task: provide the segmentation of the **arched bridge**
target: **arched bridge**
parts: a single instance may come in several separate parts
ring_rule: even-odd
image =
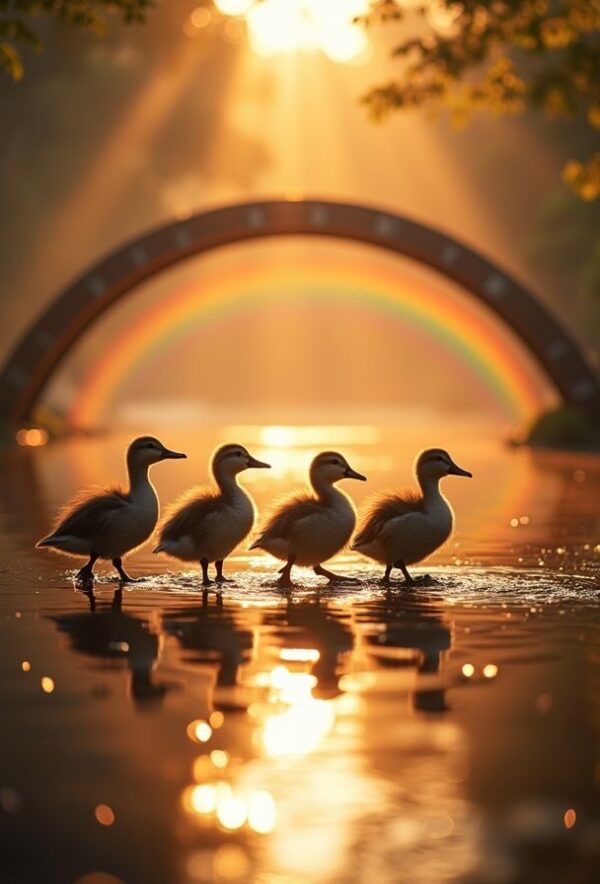
[[[484,257],[447,235],[401,216],[366,206],[313,199],[277,200],[239,204],[200,213],[185,220],[172,222],[139,237],[99,261],[53,299],[13,350],[0,374],[0,422],[13,427],[29,423],[44,388],[64,357],[92,323],[134,287],[173,264],[217,247],[262,237],[286,235],[315,235],[340,238],[376,246],[423,263],[460,284],[493,312],[522,341],[560,393],[564,402],[583,410],[600,426],[600,383],[579,348],[560,323],[537,298]]]

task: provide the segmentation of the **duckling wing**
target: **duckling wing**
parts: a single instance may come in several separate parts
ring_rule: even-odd
[[[51,535],[43,540],[49,541],[53,538],[70,536],[85,539],[91,538],[106,527],[115,513],[125,510],[130,505],[127,498],[118,488],[91,495],[87,491],[72,500],[64,508]]]
[[[185,536],[189,536],[196,541],[200,540],[208,529],[213,517],[217,514],[221,505],[220,497],[209,493],[195,496],[182,504],[177,502],[168,514],[160,532],[161,542],[175,541]]]
[[[423,502],[420,496],[408,491],[395,494],[389,494],[379,498],[371,506],[352,544],[353,549],[370,544],[378,539],[390,521],[397,518],[411,515],[417,512],[422,512]]]
[[[288,539],[297,531],[303,528],[306,520],[322,515],[323,509],[322,505],[315,499],[303,494],[288,499],[277,509],[272,513],[259,536],[250,548],[259,547],[265,542],[280,539]]]

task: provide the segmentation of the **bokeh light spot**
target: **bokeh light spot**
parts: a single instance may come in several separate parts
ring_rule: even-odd
[[[274,829],[276,821],[276,807],[275,802],[271,793],[265,790],[260,790],[253,793],[250,799],[248,809],[248,822],[251,828],[256,832],[260,834],[267,834]]]
[[[105,804],[98,804],[94,811],[97,822],[104,826],[111,826],[115,821],[115,815],[111,807]]]
[[[187,728],[187,735],[191,741],[203,743],[209,741],[213,732],[212,728],[208,722],[204,720],[197,720],[190,722]]]
[[[220,711],[217,710],[212,712],[209,717],[209,723],[212,728],[216,730],[223,726],[225,718],[224,714]]]
[[[22,447],[40,447],[46,445],[49,439],[49,434],[45,429],[39,428],[24,428],[17,431],[16,436],[17,444]]]

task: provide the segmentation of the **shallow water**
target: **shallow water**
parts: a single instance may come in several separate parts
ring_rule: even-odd
[[[453,430],[448,444],[458,463],[474,472],[473,481],[447,479],[445,488],[457,513],[457,531],[451,543],[425,567],[433,580],[416,590],[381,589],[376,567],[346,553],[332,567],[361,578],[360,586],[328,586],[308,572],[298,572],[298,586],[288,597],[275,588],[273,562],[241,552],[227,563],[233,580],[221,596],[201,594],[195,570],[151,555],[147,546],[128,561],[143,582],[121,589],[103,567],[92,594],[76,590],[70,560],[31,549],[66,496],[81,486],[120,472],[124,438],[73,440],[43,449],[8,451],[1,456],[0,677],[1,707],[0,816],[2,881],[71,884],[184,884],[257,881],[272,884],[367,882],[583,882],[596,880],[600,853],[598,730],[600,719],[598,595],[600,460],[511,452],[463,427]],[[319,428],[315,433],[266,434],[249,427],[191,434],[178,431],[160,434],[166,444],[189,450],[189,461],[157,465],[152,475],[164,502],[205,476],[206,454],[215,443],[237,437],[275,468],[246,478],[259,507],[299,480],[317,442],[342,448],[355,468],[369,475],[368,487],[346,484],[359,503],[373,490],[410,479],[410,458],[424,440],[388,429]]]

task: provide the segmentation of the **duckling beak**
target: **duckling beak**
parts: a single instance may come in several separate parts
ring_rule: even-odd
[[[449,469],[448,473],[452,475],[462,476],[472,478],[472,473],[459,467],[459,466],[453,463],[452,464]]]
[[[271,465],[264,462],[262,462],[251,456],[250,456],[247,464],[248,468],[271,468]]]
[[[182,459],[187,458],[187,454],[177,452],[164,448],[163,449],[161,459]]]
[[[359,473],[354,470],[348,465],[344,473],[344,478],[350,478],[362,481],[366,481],[367,477]]]

